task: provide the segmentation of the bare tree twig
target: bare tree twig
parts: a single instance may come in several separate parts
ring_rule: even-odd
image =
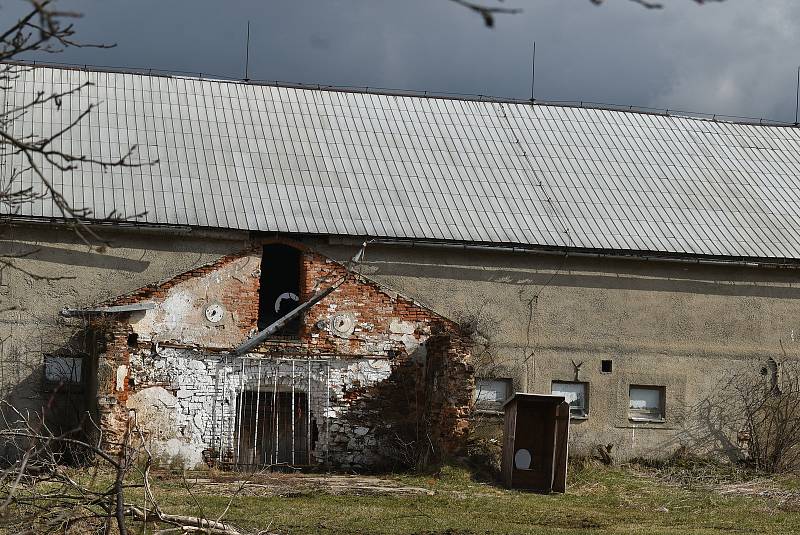
[[[496,6],[490,6],[485,3],[474,2],[470,0],[449,0],[456,4],[466,8],[478,14],[482,17],[486,27],[493,27],[495,23],[495,15],[502,14],[517,14],[523,11],[521,8],[512,8]],[[647,9],[662,9],[664,4],[656,0],[628,0],[628,1],[641,6]],[[702,4],[714,2],[721,2],[726,0],[692,0],[698,4]],[[598,6],[606,2],[604,0],[588,0],[593,4]],[[504,0],[497,0],[501,2]]]
[[[91,442],[85,438],[82,429],[77,428],[58,435],[51,432],[41,414],[23,414],[6,402],[0,402],[3,427],[0,431],[0,441],[13,443],[24,455],[19,461],[0,472],[0,512],[5,519],[11,517],[10,508],[29,510],[29,515],[20,519],[27,525],[20,532],[38,533],[44,529],[54,531],[82,520],[114,521],[120,534],[125,535],[131,527],[130,522],[167,524],[175,528],[162,528],[163,533],[212,533],[220,535],[243,535],[242,531],[222,519],[229,509],[233,501],[245,488],[249,480],[242,481],[238,490],[231,495],[228,505],[217,520],[207,518],[203,512],[198,516],[167,513],[159,505],[150,482],[151,455],[145,444],[143,436],[134,416],[129,419],[119,454],[115,458],[102,448],[99,441]],[[95,477],[86,481],[69,476],[60,465],[58,452],[65,445],[81,451],[95,469],[95,474],[102,470],[101,463],[113,471],[113,481],[110,485]],[[147,504],[143,507],[129,502],[126,498],[128,489],[143,488]],[[130,478],[131,471],[139,461],[143,461],[142,480],[138,483]]]

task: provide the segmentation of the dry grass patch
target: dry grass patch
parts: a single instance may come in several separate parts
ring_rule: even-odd
[[[722,474],[715,484],[702,466],[694,476],[690,467],[635,465],[611,468],[590,463],[573,463],[567,495],[542,495],[506,490],[491,483],[474,480],[472,474],[463,468],[447,467],[435,476],[387,475],[379,477],[272,474],[253,474],[243,480],[233,474],[209,472],[180,474],[168,471],[153,474],[152,485],[161,507],[171,513],[217,518],[225,512],[224,519],[244,533],[266,532],[283,535],[483,535],[572,534],[676,534],[713,535],[732,532],[741,533],[800,534],[800,513],[785,496],[800,491],[800,481],[794,478],[769,478]],[[144,497],[133,488],[127,497],[133,504]],[[151,523],[146,532],[152,534],[160,527]],[[86,526],[79,533],[93,532]]]

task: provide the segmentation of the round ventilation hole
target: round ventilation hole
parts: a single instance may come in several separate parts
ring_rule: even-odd
[[[355,318],[349,314],[336,314],[331,320],[331,331],[335,336],[342,337],[348,337],[353,333],[355,326]]]
[[[218,323],[223,319],[224,315],[224,308],[219,304],[215,303],[207,306],[205,310],[205,315],[207,320],[213,323]]]

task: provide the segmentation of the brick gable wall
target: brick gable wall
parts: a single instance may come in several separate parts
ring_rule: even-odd
[[[458,450],[465,436],[472,389],[472,370],[468,363],[468,351],[456,324],[404,296],[399,295],[315,252],[302,251],[301,302],[306,301],[318,290],[344,279],[335,291],[305,312],[298,338],[292,340],[274,337],[247,357],[270,359],[315,359],[345,370],[350,362],[371,363],[384,374],[364,380],[361,373],[339,374],[322,403],[339,411],[340,418],[318,417],[317,424],[327,440],[323,450],[314,453],[317,461],[353,468],[394,464],[398,460],[382,433],[391,425],[391,413],[406,414],[426,424],[426,447],[420,437],[396,437],[400,440],[418,441],[423,452],[416,457],[435,461]],[[160,379],[157,385],[147,367],[156,365],[159,347],[189,355],[169,362],[190,362],[192,357],[203,360],[205,370],[254,332],[258,316],[260,249],[250,249],[190,271],[158,285],[148,286],[105,304],[126,304],[148,300],[156,302],[155,310],[120,316],[108,331],[108,341],[99,361],[99,404],[105,444],[110,451],[118,447],[128,423],[130,395],[139,400],[147,389],[173,382],[175,392],[193,388],[173,379]],[[214,447],[206,430],[189,426],[173,439],[197,446]],[[222,305],[227,315],[218,325],[204,320],[203,307],[212,302]],[[343,336],[335,334],[329,323],[342,316],[353,321],[353,332]],[[180,395],[216,399],[211,393],[198,391]],[[129,346],[128,335],[137,334],[135,345]]]

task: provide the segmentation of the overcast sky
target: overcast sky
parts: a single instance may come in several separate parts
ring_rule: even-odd
[[[794,121],[796,69],[800,61],[800,0],[731,0],[699,6],[693,0],[664,0],[666,9],[649,11],[627,0],[608,0],[600,8],[585,0],[507,0],[500,5],[523,8],[523,14],[498,16],[495,28],[485,28],[480,17],[448,0],[141,0],[63,1],[61,7],[85,13],[77,25],[82,41],[117,43],[113,50],[75,49],[47,58],[52,61],[122,67],[139,67],[243,77],[246,23],[251,20],[250,77],[256,79],[423,90],[530,98],[531,42],[537,41],[536,99],[546,100],[582,100]],[[21,0],[6,0],[0,6],[0,20],[20,14]]]

